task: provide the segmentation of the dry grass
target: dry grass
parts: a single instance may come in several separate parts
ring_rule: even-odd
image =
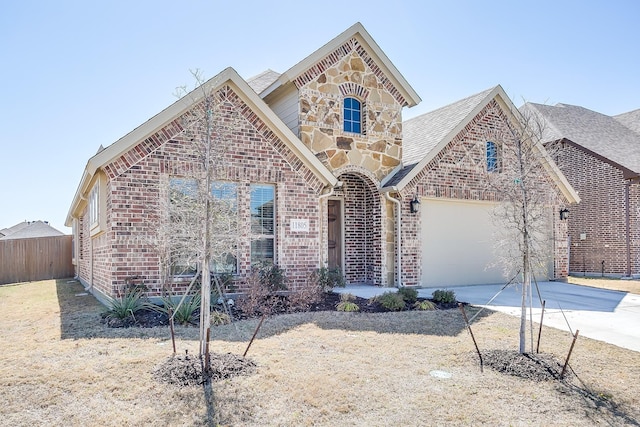
[[[636,294],[640,294],[640,280],[627,280],[607,278],[589,277],[572,276],[568,278],[568,283],[583,285],[593,287],[622,291]]]
[[[480,373],[472,342],[457,310],[377,314],[328,312],[297,314],[267,318],[248,355],[258,364],[256,374],[215,382],[211,391],[198,387],[180,388],[155,381],[151,371],[172,353],[166,328],[112,330],[99,323],[100,305],[90,296],[75,296],[83,291],[79,283],[59,280],[0,287],[0,400],[0,423],[15,426],[49,425],[118,426],[216,425],[254,426],[357,425],[375,426],[398,425],[640,425],[640,353],[580,337],[570,363],[577,377],[573,377],[572,386],[557,382],[534,382],[488,370]],[[472,326],[481,349],[516,349],[518,319],[503,314],[486,312]],[[212,351],[242,354],[257,324],[257,319],[214,328]],[[570,347],[570,335],[545,327],[541,350],[562,359]],[[197,353],[197,329],[178,328],[178,352]],[[448,380],[430,376],[431,370],[444,370],[454,375]]]

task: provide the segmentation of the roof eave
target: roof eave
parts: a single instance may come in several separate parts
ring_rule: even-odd
[[[359,37],[361,41],[368,47],[369,53],[373,55],[377,64],[382,67],[385,74],[390,77],[396,87],[405,99],[408,107],[412,107],[421,102],[421,99],[399,71],[393,64],[360,22],[357,22],[313,53],[295,65],[285,72],[271,85],[261,93],[261,97],[263,98],[276,91],[281,87],[293,81],[308,69],[338,48],[346,41],[353,37]]]
[[[484,108],[491,99],[497,98],[502,102],[504,110],[510,113],[512,120],[516,120],[515,114],[520,114],[500,85],[498,85],[483,98],[464,119],[459,122],[407,175],[400,180],[394,187],[401,191],[425,168],[427,164],[433,160],[440,152],[469,122],[473,118]],[[550,173],[559,189],[569,203],[579,203],[580,199],[577,193],[570,184],[564,175],[550,157],[540,141],[536,141],[536,145],[545,158],[544,166],[548,173]]]
[[[499,86],[497,86],[486,95],[473,109],[466,117],[462,120],[431,150],[427,154],[411,171],[396,184],[396,187],[402,190],[405,186],[409,184],[422,169],[437,156],[438,153],[461,131],[462,131],[469,121],[479,113],[489,100],[494,98],[503,89]]]
[[[240,97],[247,102],[281,139],[287,142],[289,146],[318,177],[327,185],[333,186],[337,183],[337,179],[294,134],[237,73],[233,68],[229,67],[205,83],[204,88],[198,87],[132,131],[89,159],[85,168],[81,181],[75,194],[64,225],[70,226],[78,207],[81,203],[91,181],[97,170],[105,166],[123,154],[177,117],[200,100],[204,89],[204,93],[228,83],[235,87]]]

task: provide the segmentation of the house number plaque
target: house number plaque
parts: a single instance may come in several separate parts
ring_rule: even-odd
[[[291,219],[290,226],[291,231],[294,232],[309,232],[309,220],[307,219]]]

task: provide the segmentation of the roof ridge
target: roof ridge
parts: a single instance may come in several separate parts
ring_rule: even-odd
[[[497,85],[490,88],[458,100],[424,113],[406,120],[402,123],[404,124],[414,120],[428,115],[451,107],[456,105],[463,104],[464,102],[476,97],[483,98],[489,93],[496,89],[500,85]]]

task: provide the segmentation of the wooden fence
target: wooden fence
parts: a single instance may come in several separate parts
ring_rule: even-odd
[[[47,237],[0,240],[0,285],[3,284],[61,278],[74,276],[74,268],[72,262],[72,235]]]

